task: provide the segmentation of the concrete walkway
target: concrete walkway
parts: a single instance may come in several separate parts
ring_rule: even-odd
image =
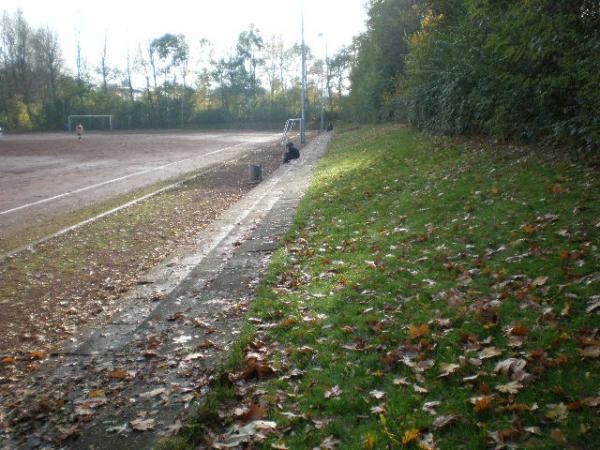
[[[329,142],[330,134],[321,134],[302,150],[301,158],[281,167],[200,234],[193,247],[183,249],[149,273],[124,297],[122,310],[109,324],[99,329],[90,329],[62,351],[54,355],[14,397],[22,402],[19,406],[6,414],[11,428],[0,431],[0,448],[141,449],[152,448],[163,433],[176,429],[206,390],[213,369],[227,355],[227,351],[236,340],[245,312],[251,301],[255,287],[266,269],[280,237],[288,230],[300,200],[308,187],[313,170]]]

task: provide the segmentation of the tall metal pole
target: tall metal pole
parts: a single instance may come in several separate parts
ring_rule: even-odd
[[[300,142],[303,146],[306,142],[306,57],[304,37],[304,8],[302,3],[301,20],[301,38],[302,64],[302,74],[301,103],[302,103],[301,110],[301,117]]]

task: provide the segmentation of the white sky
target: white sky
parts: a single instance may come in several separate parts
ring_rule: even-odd
[[[108,35],[108,47],[107,58],[110,65],[125,68],[127,51],[134,56],[140,42],[144,48],[149,41],[166,33],[185,34],[192,52],[198,48],[197,42],[202,38],[208,38],[215,50],[215,56],[223,56],[235,46],[238,34],[253,23],[267,42],[272,35],[281,35],[287,47],[300,40],[302,3],[304,9],[305,41],[316,57],[323,58],[326,42],[330,56],[344,45],[350,45],[352,37],[365,30],[366,10],[366,0],[175,0],[82,0],[77,2],[72,0],[0,0],[0,11],[6,11],[12,15],[17,9],[21,9],[26,20],[33,27],[48,27],[58,35],[66,67],[73,70],[76,64],[77,31],[79,31],[83,57],[90,71],[97,67],[104,43],[104,36]]]

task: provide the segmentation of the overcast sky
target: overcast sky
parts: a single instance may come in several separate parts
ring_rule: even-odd
[[[12,14],[18,9],[22,10],[25,18],[30,25],[36,27],[48,27],[58,34],[66,66],[71,69],[75,68],[77,39],[79,33],[83,57],[91,70],[97,66],[103,48],[105,34],[108,38],[108,64],[124,68],[128,50],[134,56],[139,43],[146,45],[149,41],[166,33],[185,34],[193,52],[198,46],[197,42],[202,38],[207,38],[212,43],[217,56],[223,56],[235,46],[238,34],[252,23],[258,28],[266,41],[273,35],[281,35],[287,46],[300,41],[301,12],[304,8],[305,40],[318,58],[324,55],[326,42],[330,56],[343,46],[351,43],[352,37],[364,31],[366,16],[366,0],[181,0],[82,0],[78,2],[70,0],[0,0],[0,9]]]

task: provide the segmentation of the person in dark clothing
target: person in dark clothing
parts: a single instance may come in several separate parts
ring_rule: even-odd
[[[298,148],[296,148],[292,142],[288,142],[286,145],[287,149],[287,151],[284,156],[284,163],[288,163],[290,160],[299,158],[300,157],[300,153]]]
[[[329,122],[327,127],[327,131],[329,132],[333,130],[334,126],[333,128],[333,123],[331,122]]]

